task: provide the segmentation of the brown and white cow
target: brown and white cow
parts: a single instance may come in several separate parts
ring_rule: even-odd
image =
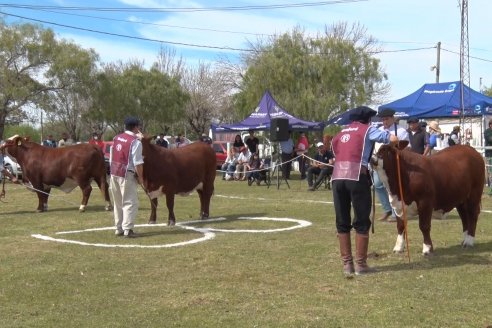
[[[423,254],[427,255],[433,251],[433,244],[430,236],[431,224],[431,218],[434,211],[440,210],[446,213],[456,208],[461,219],[463,230],[463,247],[473,246],[477,222],[480,208],[485,176],[485,168],[482,156],[473,147],[460,145],[447,148],[431,156],[424,156],[404,149],[409,141],[400,141],[398,147],[387,145],[382,146],[377,153],[377,161],[375,168],[387,190],[393,207],[400,217],[402,213],[402,207],[400,195],[400,187],[397,168],[397,153],[399,157],[402,189],[405,206],[415,202],[417,206],[419,218],[419,227],[423,235]],[[403,221],[398,219],[398,236],[394,251],[402,252],[404,248]]]
[[[15,159],[22,168],[24,182],[31,184],[38,197],[38,212],[48,211],[48,198],[52,187],[56,187],[67,193],[79,186],[82,191],[83,196],[79,211],[84,212],[92,190],[91,184],[92,180],[96,182],[103,195],[106,202],[105,209],[110,211],[111,207],[103,153],[99,147],[88,144],[81,144],[59,148],[45,147],[31,141],[27,138],[16,136],[5,142],[1,148],[6,150],[7,154]]]
[[[176,220],[174,212],[174,199],[176,194],[185,195],[189,195],[192,191],[196,189],[199,195],[201,207],[200,214],[200,219],[205,219],[209,217],[209,212],[210,202],[214,189],[214,182],[216,174],[216,159],[214,150],[208,144],[201,142],[196,142],[184,147],[169,149],[155,145],[150,143],[150,138],[142,138],[144,163],[143,168],[143,175],[144,187],[148,194],[151,200],[151,214],[149,220],[150,224],[156,223],[156,213],[158,202],[157,198],[165,193],[166,197],[166,203],[168,210],[168,225],[174,225]]]

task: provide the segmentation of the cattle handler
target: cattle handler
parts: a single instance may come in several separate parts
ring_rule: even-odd
[[[349,118],[352,122],[333,138],[332,147],[336,159],[332,176],[332,186],[336,217],[336,225],[341,257],[345,276],[352,277],[354,273],[360,275],[376,271],[366,264],[369,238],[371,203],[371,186],[368,165],[375,142],[380,142],[385,144],[397,142],[399,138],[387,131],[380,130],[368,123],[377,112],[366,106],[354,108]],[[351,248],[351,233],[352,227],[355,231],[355,268]],[[353,222],[351,216],[351,206],[353,206],[355,216]]]
[[[136,233],[133,230],[134,224],[138,211],[138,196],[137,192],[138,182],[142,185],[143,173],[143,167],[142,144],[138,137],[140,122],[137,118],[129,117],[124,120],[125,131],[114,137],[110,160],[110,189],[114,204],[115,235],[130,238],[136,237]]]

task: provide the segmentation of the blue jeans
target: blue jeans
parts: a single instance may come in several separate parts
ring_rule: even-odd
[[[392,212],[392,217],[396,217],[396,214],[392,209],[389,199],[387,191],[380,179],[379,176],[375,170],[373,172],[373,180],[375,191],[376,194],[378,198],[385,213]]]

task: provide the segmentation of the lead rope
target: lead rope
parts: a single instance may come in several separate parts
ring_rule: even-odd
[[[375,226],[374,228],[375,222],[375,210],[376,212],[375,205],[375,191],[373,175],[375,173],[371,173],[371,177],[373,182],[372,191],[372,215],[371,220],[372,222],[371,227],[371,231],[373,235],[375,232]]]
[[[404,236],[406,243],[408,261],[410,262],[409,244],[408,235],[408,229],[406,212],[403,195],[403,191],[402,184],[401,176],[400,159],[399,152],[398,149],[396,153],[397,165],[398,180],[399,184],[400,198],[402,206],[403,215],[404,231]]]
[[[2,174],[2,191],[0,193],[0,201],[5,203],[4,199],[6,195],[5,188],[5,183],[6,179],[5,174]],[[1,150],[2,158],[2,162],[5,155],[5,151],[3,147]]]

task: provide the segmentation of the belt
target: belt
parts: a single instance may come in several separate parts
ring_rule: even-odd
[[[368,175],[368,168],[365,166],[361,166],[361,169],[360,174],[367,175]]]

